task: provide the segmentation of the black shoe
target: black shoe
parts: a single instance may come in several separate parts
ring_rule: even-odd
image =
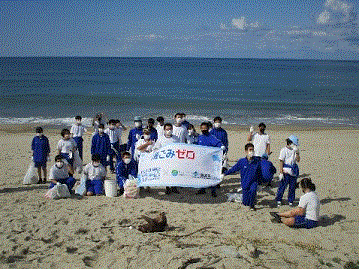
[[[179,192],[177,188],[178,187],[171,187],[171,192],[179,194]]]
[[[119,193],[119,196],[123,195],[124,192],[124,188],[120,188],[119,191],[118,195]]]
[[[279,223],[283,222],[281,221],[281,217],[279,216],[277,212],[270,212],[270,214],[273,218],[274,216],[274,221],[278,223]]]
[[[47,183],[47,179],[45,177],[42,181],[42,184],[46,184]]]
[[[171,193],[171,188],[170,187],[166,187],[166,189],[165,194],[168,195]]]
[[[199,195],[205,194],[206,192],[206,191],[203,187],[203,189],[198,190],[196,194]]]
[[[252,211],[256,211],[256,207],[254,206],[252,207],[250,207],[251,212]]]
[[[43,183],[41,178],[40,178],[37,183],[38,184],[42,184]]]

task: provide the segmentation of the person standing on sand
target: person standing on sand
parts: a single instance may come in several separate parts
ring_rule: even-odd
[[[248,142],[252,142],[254,146],[254,156],[261,157],[265,156],[269,156],[271,154],[270,149],[270,139],[269,135],[265,133],[266,127],[266,126],[263,122],[258,125],[259,131],[255,133],[254,132],[253,127],[250,128],[250,132],[247,139]]]
[[[154,126],[155,122],[153,118],[149,118],[148,120],[148,124],[146,130],[147,128],[150,132],[150,136],[151,140],[156,141],[158,138],[158,134],[156,128],[154,128]]]
[[[134,159],[138,164],[140,156],[142,152],[151,152],[154,144],[155,144],[155,141],[151,139],[151,134],[150,130],[146,129],[144,129],[142,138],[137,141],[135,147],[135,152]]]
[[[108,135],[104,132],[104,126],[103,124],[99,124],[98,129],[98,133],[97,133],[92,137],[91,152],[92,155],[98,154],[100,157],[100,161],[102,165],[106,168],[108,165],[108,161],[110,160],[111,146],[110,140]]]
[[[272,212],[270,213],[274,218],[275,222],[283,223],[289,227],[310,229],[318,226],[319,213],[320,207],[320,200],[315,192],[316,188],[314,182],[313,184],[310,178],[303,178],[300,182],[300,186],[304,194],[300,199],[298,207],[289,211],[281,213]]]
[[[131,152],[131,155],[134,156],[135,146],[136,142],[140,139],[143,134],[142,120],[140,116],[139,118],[138,116],[134,118],[134,122],[135,128],[131,129],[129,133],[128,138],[127,146],[126,150]]]
[[[222,118],[218,116],[219,117],[215,117],[213,121],[215,123],[213,124],[214,128],[210,131],[210,134],[214,135],[217,139],[221,141],[225,148],[223,153],[227,153],[228,149],[228,135],[226,131],[221,127],[222,123]]]
[[[173,126],[173,134],[179,138],[181,144],[182,143],[187,143],[188,139],[189,140],[187,128],[186,127],[182,125],[183,120],[183,116],[182,113],[176,113],[174,117],[175,124]]]
[[[239,160],[233,167],[226,171],[224,175],[229,175],[239,171],[241,180],[242,192],[243,196],[242,201],[243,205],[249,206],[252,211],[256,210],[255,206],[256,200],[256,196],[258,184],[262,181],[262,177],[261,166],[260,158],[254,156],[254,145],[248,142],[245,146],[246,157]]]
[[[158,150],[164,146],[168,144],[174,143],[178,143],[180,142],[179,138],[175,135],[173,133],[173,127],[171,123],[167,123],[165,124],[164,125],[164,134],[161,138],[160,136],[153,147],[153,151],[156,150]],[[177,187],[166,187],[166,192],[164,192],[168,195],[172,193],[171,192],[175,193],[179,193]]]
[[[198,145],[213,147],[221,147],[223,151],[224,149],[225,151],[225,147],[220,140],[219,140],[214,136],[210,134],[209,129],[209,124],[206,122],[202,122],[200,126],[202,134],[203,135],[199,135],[198,140]],[[212,188],[211,186],[211,196],[213,197],[217,197],[217,195],[216,190],[217,186],[213,186]],[[201,195],[201,194],[205,194],[206,190],[205,188],[201,188],[196,194]]]
[[[36,135],[33,139],[32,142],[32,146],[33,156],[34,166],[37,168],[39,180],[36,184],[46,183],[47,179],[47,173],[46,168],[47,160],[49,156],[50,152],[50,147],[48,139],[44,134],[43,136],[43,131],[42,127],[36,127]],[[43,171],[44,177],[42,180],[41,174],[41,170]]]
[[[289,184],[288,197],[288,202],[291,207],[295,199],[295,193],[297,178],[299,175],[299,169],[297,163],[300,159],[299,151],[297,147],[299,144],[298,136],[292,135],[286,139],[287,145],[280,152],[279,161],[280,159],[279,170],[280,174],[279,175],[280,184],[277,192],[276,199],[278,207],[282,205],[282,199],[285,189]]]
[[[158,138],[164,135],[164,118],[162,116],[158,116],[156,120],[158,123],[156,127]]]
[[[87,131],[85,127],[81,124],[82,118],[81,116],[76,116],[75,119],[75,124],[73,124],[70,130],[71,135],[72,137],[75,141],[76,142],[79,153],[81,160],[83,160],[83,137],[82,139],[83,134]]]
[[[112,119],[109,121],[108,128],[104,131],[106,135],[107,134],[110,140],[111,146],[111,150],[109,155],[110,157],[109,163],[111,172],[114,173],[115,171],[114,161],[114,157],[116,158],[116,162],[120,157],[120,148],[122,133],[122,129],[117,128],[116,125],[116,120]]]
[[[58,152],[59,155],[63,156],[66,160],[71,168],[72,171],[73,169],[74,154],[77,147],[77,145],[75,141],[70,135],[70,131],[67,129],[63,129],[61,132],[62,139],[60,139],[57,146]],[[73,176],[72,172],[70,172],[70,176]]]

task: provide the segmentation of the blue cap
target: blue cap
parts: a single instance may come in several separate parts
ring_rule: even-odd
[[[142,121],[141,117],[137,116],[135,118],[134,116],[134,121]]]
[[[293,144],[295,144],[297,146],[299,146],[299,140],[297,136],[293,135],[292,135],[289,137],[287,138],[293,142]]]

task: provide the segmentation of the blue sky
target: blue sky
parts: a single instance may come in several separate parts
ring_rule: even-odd
[[[269,0],[214,1],[210,0],[192,1],[172,1],[168,0],[156,1],[99,1],[69,1],[0,1],[0,39],[1,43],[0,56],[59,56],[150,57],[154,56],[177,57],[223,57],[246,58],[277,58],[359,60],[359,1],[331,0],[279,0],[275,1]]]

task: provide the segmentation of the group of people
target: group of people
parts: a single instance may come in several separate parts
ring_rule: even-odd
[[[157,127],[153,118],[147,119],[147,126],[143,128],[143,123],[140,117],[134,117],[134,127],[129,131],[127,143],[122,143],[122,132],[127,129],[120,120],[110,119],[106,125],[101,114],[97,115],[93,122],[94,131],[91,144],[91,162],[86,165],[83,170],[83,175],[86,179],[86,195],[99,195],[103,193],[103,183],[107,173],[107,165],[111,173],[115,173],[121,195],[124,190],[124,184],[130,175],[137,178],[137,166],[142,153],[154,151],[170,143],[187,143],[221,148],[225,156],[228,151],[228,134],[222,127],[222,117],[215,117],[212,122],[202,122],[200,126],[201,134],[197,133],[193,125],[188,122],[184,113],[176,113],[173,120],[174,124],[165,121],[161,116],[157,118]],[[241,159],[230,169],[223,169],[223,177],[238,172],[240,173],[242,192],[242,204],[248,206],[251,210],[255,210],[256,196],[259,184],[266,184],[270,186],[270,182],[276,172],[275,168],[267,159],[271,155],[270,146],[270,137],[265,131],[267,126],[260,122],[257,133],[252,126],[247,138],[248,143],[244,146],[246,157]],[[73,188],[76,181],[73,177],[74,169],[74,157],[77,153],[79,158],[83,159],[83,135],[88,130],[81,124],[82,116],[76,116],[74,125],[69,130],[64,128],[61,132],[62,137],[57,144],[58,153],[55,158],[55,164],[51,167],[49,178],[51,182],[50,187],[59,182],[68,186],[69,190]],[[295,192],[299,170],[297,164],[300,160],[299,147],[299,141],[296,136],[292,135],[286,139],[286,145],[280,152],[279,178],[280,182],[276,197],[277,207],[281,206],[284,192],[289,185],[288,202],[291,207],[295,199]],[[47,183],[46,165],[50,152],[50,145],[41,127],[37,127],[35,136],[32,143],[33,161],[38,170],[39,183]],[[280,215],[272,214],[275,220],[282,222],[290,226],[295,226],[304,219],[293,218],[295,214],[304,212],[301,210],[294,210],[289,213]],[[315,188],[310,180],[310,184],[306,183],[302,186],[307,193],[309,189],[314,193]],[[166,187],[166,194],[180,192],[176,187]],[[212,197],[217,197],[216,190],[218,186],[214,186],[210,188]],[[206,194],[206,189],[199,189],[196,194]],[[312,213],[307,216],[312,221],[317,221]],[[315,207],[315,212],[319,211],[319,202]],[[307,204],[299,202],[299,208],[305,204],[304,211]],[[309,201],[314,199],[311,194]],[[265,172],[271,176],[264,176]],[[316,226],[312,223],[309,227]]]

